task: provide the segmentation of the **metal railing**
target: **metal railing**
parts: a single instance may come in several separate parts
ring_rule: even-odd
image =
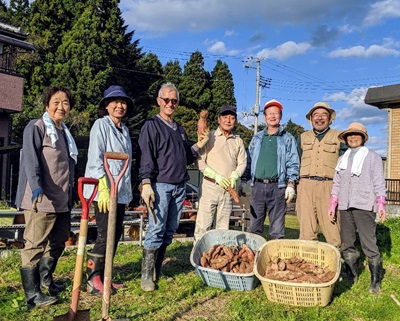
[[[400,205],[400,179],[386,179],[386,184],[387,196],[386,200],[387,204]]]

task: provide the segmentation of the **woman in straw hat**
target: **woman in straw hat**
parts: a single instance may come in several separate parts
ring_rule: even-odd
[[[386,194],[385,182],[381,157],[364,146],[368,136],[365,126],[360,123],[354,122],[349,125],[347,129],[339,134],[338,138],[350,147],[338,160],[330,201],[329,216],[332,223],[336,223],[335,209],[337,205],[340,212],[340,231],[342,243],[341,252],[345,263],[347,275],[352,283],[357,281],[357,262],[359,254],[355,246],[356,232],[358,232],[362,250],[367,257],[371,274],[371,283],[368,291],[373,294],[381,292],[381,284],[382,260],[377,244],[376,233],[376,211],[381,222],[386,218],[385,206]]]

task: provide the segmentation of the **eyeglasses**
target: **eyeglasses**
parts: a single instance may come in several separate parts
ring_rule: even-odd
[[[271,112],[269,113],[264,114],[268,117],[269,116],[277,116],[281,114],[278,112]]]
[[[329,114],[325,113],[320,113],[322,114],[315,113],[317,114],[313,114],[312,117],[312,118],[316,119],[320,117],[323,118],[328,118],[329,116]]]
[[[176,105],[178,102],[178,100],[176,99],[172,99],[160,97],[159,98],[163,100],[166,105],[167,105],[171,102],[172,105]]]

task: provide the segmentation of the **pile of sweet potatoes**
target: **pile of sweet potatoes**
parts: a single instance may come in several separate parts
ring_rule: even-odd
[[[302,257],[296,256],[290,257],[292,258],[283,259],[276,257],[267,264],[265,273],[265,277],[274,280],[286,282],[305,283],[310,283],[314,284],[321,283],[325,283],[331,281],[335,276],[335,272],[331,271],[332,270],[322,268],[312,263],[305,261]]]
[[[216,269],[224,272],[243,273],[251,273],[253,270],[253,266],[255,258],[255,252],[249,247],[245,244],[238,246],[231,247],[226,245],[216,244],[211,247],[207,252],[203,252],[203,254],[200,260],[200,264],[202,267]]]

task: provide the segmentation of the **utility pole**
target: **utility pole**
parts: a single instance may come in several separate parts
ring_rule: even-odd
[[[258,128],[258,117],[260,110],[260,64],[261,61],[260,58],[257,58],[256,62],[257,64],[256,71],[256,99],[253,112],[254,116],[254,134],[257,134]]]
[[[251,67],[248,65],[243,66],[246,68],[251,68],[256,69],[256,97],[255,104],[251,109],[250,115],[255,117],[254,118],[254,134],[256,134],[258,130],[258,117],[260,110],[260,76],[261,72],[260,68],[261,62],[261,58],[256,58],[250,57],[244,62],[251,63],[256,63],[256,67]]]

